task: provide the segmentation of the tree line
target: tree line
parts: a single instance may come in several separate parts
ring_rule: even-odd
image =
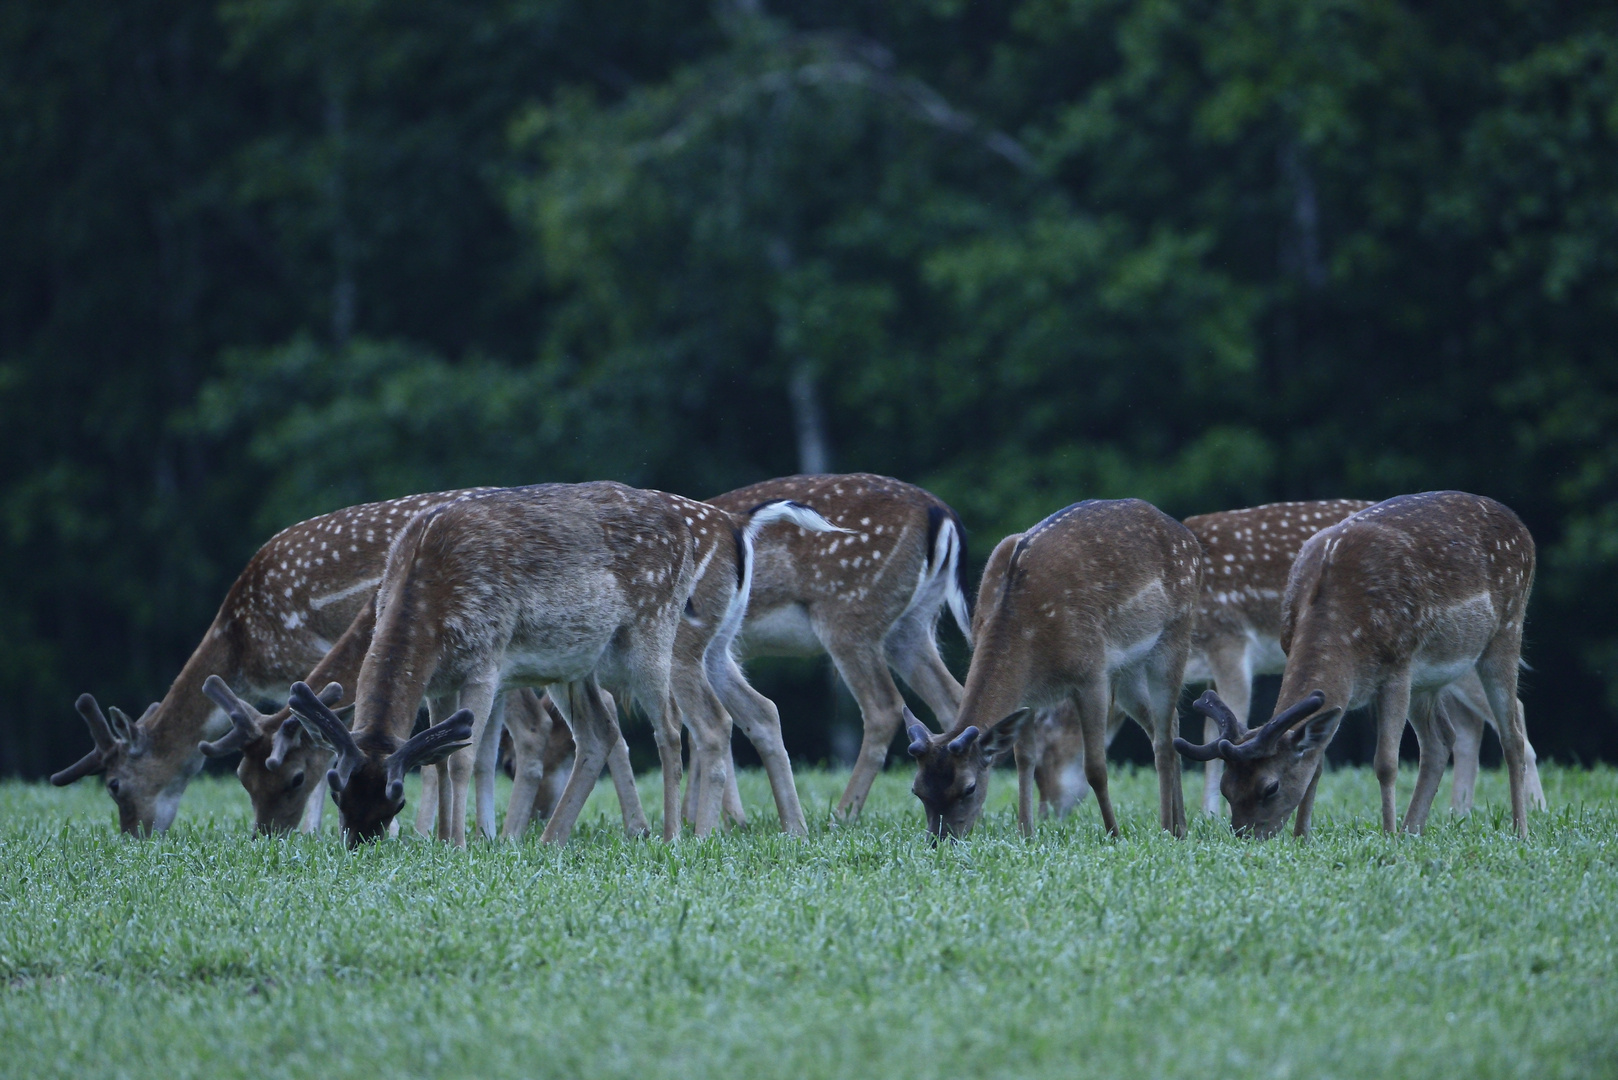
[[[702,496],[805,467],[888,472],[935,490],[962,514],[979,564],[995,540],[1078,498],[1142,496],[1178,516],[1275,500],[1458,488],[1495,496],[1520,512],[1540,544],[1524,684],[1531,736],[1542,755],[1618,759],[1618,618],[1618,167],[1618,13],[1602,4],[1163,0],[639,2],[391,0],[24,0],[0,11],[0,404],[0,689],[0,773],[36,776],[77,756],[85,737],[70,702],[86,688],[136,711],[164,691],[247,557],[279,527],[350,503],[460,485],[610,478]],[[825,756],[840,713],[822,675],[766,664],[799,752]]]

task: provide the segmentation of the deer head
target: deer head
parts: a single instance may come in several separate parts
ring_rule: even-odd
[[[154,701],[137,721],[115,707],[110,708],[110,719],[103,714],[94,697],[86,692],[77,699],[76,708],[89,727],[95,747],[79,761],[49,778],[55,786],[65,786],[87,775],[102,774],[119,812],[121,831],[128,833],[149,834],[166,830],[172,822],[189,773],[176,777],[172,763],[152,753],[152,740],[147,729],[161,706]]]
[[[265,716],[234,694],[219,676],[211,675],[205,682],[202,691],[222,709],[231,720],[232,728],[217,741],[200,743],[198,748],[206,757],[221,757],[240,750],[242,757],[236,771],[254,806],[256,830],[265,835],[289,832],[298,824],[320,768],[326,767],[330,754],[303,736],[301,723],[286,713]],[[342,698],[342,686],[332,681],[318,694],[319,700],[329,708]],[[289,755],[294,759],[290,768],[282,768]]]
[[[463,709],[402,743],[380,732],[368,732],[358,742],[332,710],[304,682],[293,683],[289,705],[305,736],[337,756],[326,779],[340,812],[345,838],[350,846],[384,836],[393,819],[405,806],[403,778],[414,767],[436,764],[470,743],[474,719],[470,710]]]
[[[919,766],[912,790],[925,808],[928,832],[936,839],[946,836],[957,839],[967,836],[981,813],[988,788],[988,772],[1011,752],[1018,733],[1032,711],[1021,707],[991,726],[986,734],[970,725],[957,735],[934,734],[906,707],[903,712],[910,753]]]
[[[1220,726],[1220,738],[1200,746],[1176,737],[1174,747],[1185,757],[1204,762],[1220,759],[1226,763],[1220,791],[1230,805],[1233,830],[1262,839],[1276,834],[1301,801],[1342,716],[1342,708],[1322,709],[1326,695],[1317,689],[1276,715],[1256,731],[1248,731],[1214,691],[1208,690],[1193,705],[1194,709]]]

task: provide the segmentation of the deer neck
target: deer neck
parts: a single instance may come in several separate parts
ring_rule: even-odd
[[[149,741],[148,752],[162,758],[189,758],[198,754],[197,742],[217,735],[218,708],[203,694],[202,687],[209,675],[217,674],[229,684],[239,684],[242,670],[242,650],[236,635],[216,620],[171,685],[154,714],[141,726]]]
[[[1307,612],[1298,622],[1293,634],[1276,707],[1277,714],[1317,689],[1325,695],[1323,709],[1339,708],[1345,711],[1364,703],[1358,700],[1357,675],[1362,666],[1362,638],[1354,637],[1354,629],[1332,617],[1332,612],[1315,609]]]
[[[422,588],[407,578],[390,589],[392,594],[376,622],[376,628],[359,672],[353,730],[357,742],[364,736],[403,741],[411,735],[419,705],[443,659],[444,642],[441,615],[423,602]]]
[[[971,725],[984,731],[1020,707],[1026,694],[1032,669],[1032,646],[1024,636],[999,625],[1002,619],[996,618],[987,624],[976,648],[965,685],[961,705],[954,723],[947,733],[953,738]]]

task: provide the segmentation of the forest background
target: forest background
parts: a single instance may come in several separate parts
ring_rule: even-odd
[[[1606,3],[1107,0],[800,2],[497,0],[18,0],[0,8],[0,775],[36,776],[76,759],[88,744],[72,698],[85,689],[135,712],[164,692],[248,555],[281,526],[355,502],[453,486],[609,478],[701,496],[807,467],[886,472],[934,489],[963,515],[977,568],[995,540],[1079,498],[1141,496],[1178,516],[1269,501],[1456,488],[1492,495],[1518,510],[1540,543],[1523,694],[1541,755],[1618,761],[1618,441],[1618,10]],[[799,756],[834,757],[856,714],[813,666],[760,665]]]

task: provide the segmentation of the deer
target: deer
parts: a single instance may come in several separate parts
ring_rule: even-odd
[[[395,541],[378,591],[376,629],[359,671],[352,732],[303,682],[294,683],[288,703],[310,737],[337,755],[327,775],[350,846],[382,836],[403,806],[403,775],[413,765],[439,762],[475,743],[471,768],[492,780],[499,725],[488,723],[496,693],[504,685],[551,686],[577,743],[576,764],[541,839],[564,843],[619,731],[600,691],[604,680],[651,716],[663,772],[665,841],[679,832],[680,720],[693,730],[693,756],[719,784],[699,811],[698,835],[713,827],[728,763],[714,760],[720,747],[728,751],[729,722],[706,675],[706,647],[739,629],[750,583],[753,536],[765,525],[780,518],[830,530],[831,526],[805,508],[783,501],[756,507],[741,525],[724,511],[677,496],[597,481],[575,485],[539,485],[470,494],[417,515]],[[452,840],[465,844],[466,772],[452,769]],[[478,826],[493,836],[492,786],[478,775]],[[426,697],[433,724],[408,739],[417,700]],[[708,608],[698,587],[711,573],[727,603]],[[703,648],[676,648],[682,625]],[[437,713],[453,699],[460,707],[442,720]],[[795,802],[788,762],[785,779]]]
[[[1240,722],[1248,722],[1253,677],[1282,674],[1287,659],[1280,642],[1281,599],[1291,565],[1303,543],[1318,531],[1374,504],[1367,500],[1335,499],[1271,504],[1186,518],[1184,522],[1202,544],[1208,560],[1186,674],[1187,685],[1212,682],[1212,687]],[[1071,708],[1060,707],[1034,719],[1040,752],[1036,775],[1042,813],[1067,813],[1086,793],[1081,760],[1082,747]],[[1467,674],[1442,692],[1439,703],[1456,731],[1452,810],[1462,816],[1471,810],[1484,722],[1494,722],[1476,674]],[[1205,765],[1203,811],[1219,814],[1222,760],[1216,757]],[[1527,797],[1534,808],[1543,809],[1545,802],[1532,747],[1525,744]],[[1208,718],[1203,739],[1217,739],[1218,724]]]
[[[1400,738],[1407,716],[1419,740],[1418,776],[1402,825],[1408,833],[1421,833],[1456,737],[1449,719],[1439,705],[1441,692],[1474,673],[1478,679],[1500,735],[1509,781],[1513,828],[1526,840],[1525,735],[1516,691],[1524,620],[1535,569],[1534,539],[1514,513],[1493,499],[1452,490],[1398,496],[1363,509],[1305,540],[1289,573],[1282,600],[1281,644],[1287,655],[1276,711],[1264,725],[1250,730],[1212,689],[1193,706],[1218,726],[1221,737],[1200,745],[1177,739],[1178,751],[1194,761],[1224,760],[1222,786],[1235,832],[1261,838],[1273,836],[1296,811],[1295,836],[1307,837],[1325,751],[1347,710],[1374,704],[1378,723],[1373,769],[1380,785],[1382,829],[1391,834],[1398,828],[1394,800]]]
[[[964,839],[981,813],[993,767],[1008,754],[1015,754],[1019,784],[1018,823],[1025,836],[1033,833],[1036,753],[1022,739],[1033,709],[1071,702],[1082,738],[1085,776],[1096,797],[1106,832],[1119,835],[1107,784],[1104,735],[1115,712],[1132,718],[1151,736],[1159,782],[1160,826],[1178,838],[1187,830],[1179,766],[1173,743],[1177,701],[1190,646],[1203,573],[1202,548],[1191,531],[1147,502],[1126,499],[1075,503],[996,545],[984,572],[973,622],[974,652],[957,717],[942,733],[934,734],[907,709],[903,714],[917,771],[912,790],[923,805],[930,835]]]
[[[286,708],[266,717],[235,693],[222,678],[210,674],[202,690],[229,718],[232,726],[219,740],[199,742],[198,749],[205,757],[214,758],[242,753],[236,772],[253,805],[256,831],[265,836],[290,832],[301,820],[304,833],[318,832],[323,818],[325,775],[332,758],[327,748],[303,737],[303,727]],[[505,696],[520,699],[505,712],[515,743],[516,778],[507,817],[507,835],[520,834],[537,807],[547,816],[560,793],[553,781],[562,762],[572,753],[572,741],[553,704],[524,689]],[[352,700],[341,706],[343,685],[352,687],[375,628],[375,605],[372,597],[305,681],[327,687],[319,695],[325,705],[339,712],[352,708]],[[626,745],[620,740],[607,760],[617,786],[627,834],[644,835],[648,830],[634,784]],[[423,771],[423,807],[437,809],[437,770]],[[424,828],[418,817],[418,832],[429,833],[433,827],[430,816]]]
[[[769,528],[759,536],[750,602],[736,647],[741,657],[828,655],[859,705],[864,727],[860,752],[835,814],[843,822],[858,818],[898,727],[904,702],[889,668],[898,673],[946,727],[954,720],[963,690],[937,652],[936,624],[946,604],[965,638],[971,643],[970,614],[964,586],[966,554],[965,531],[952,508],[925,490],[882,475],[855,473],[793,476],[764,481],[710,498],[707,502],[736,514],[770,499],[787,499],[813,508],[843,532],[836,535],[815,534],[802,526]],[[726,700],[737,720],[751,716],[746,702]],[[769,720],[754,713],[752,723]]]
[[[164,696],[134,721],[116,707],[107,718],[91,694],[80,695],[75,707],[88,725],[94,746],[82,759],[50,777],[53,784],[61,786],[100,773],[117,807],[122,832],[147,836],[170,828],[188,782],[204,763],[198,741],[219,737],[226,729],[227,718],[201,690],[209,675],[217,675],[237,694],[260,700],[286,694],[288,686],[318,664],[374,593],[388,549],[397,532],[420,510],[476,489],[416,495],[350,507],[295,524],[276,534],[257,551],[235,580],[204,636]],[[319,811],[321,793],[311,784],[313,806]]]

